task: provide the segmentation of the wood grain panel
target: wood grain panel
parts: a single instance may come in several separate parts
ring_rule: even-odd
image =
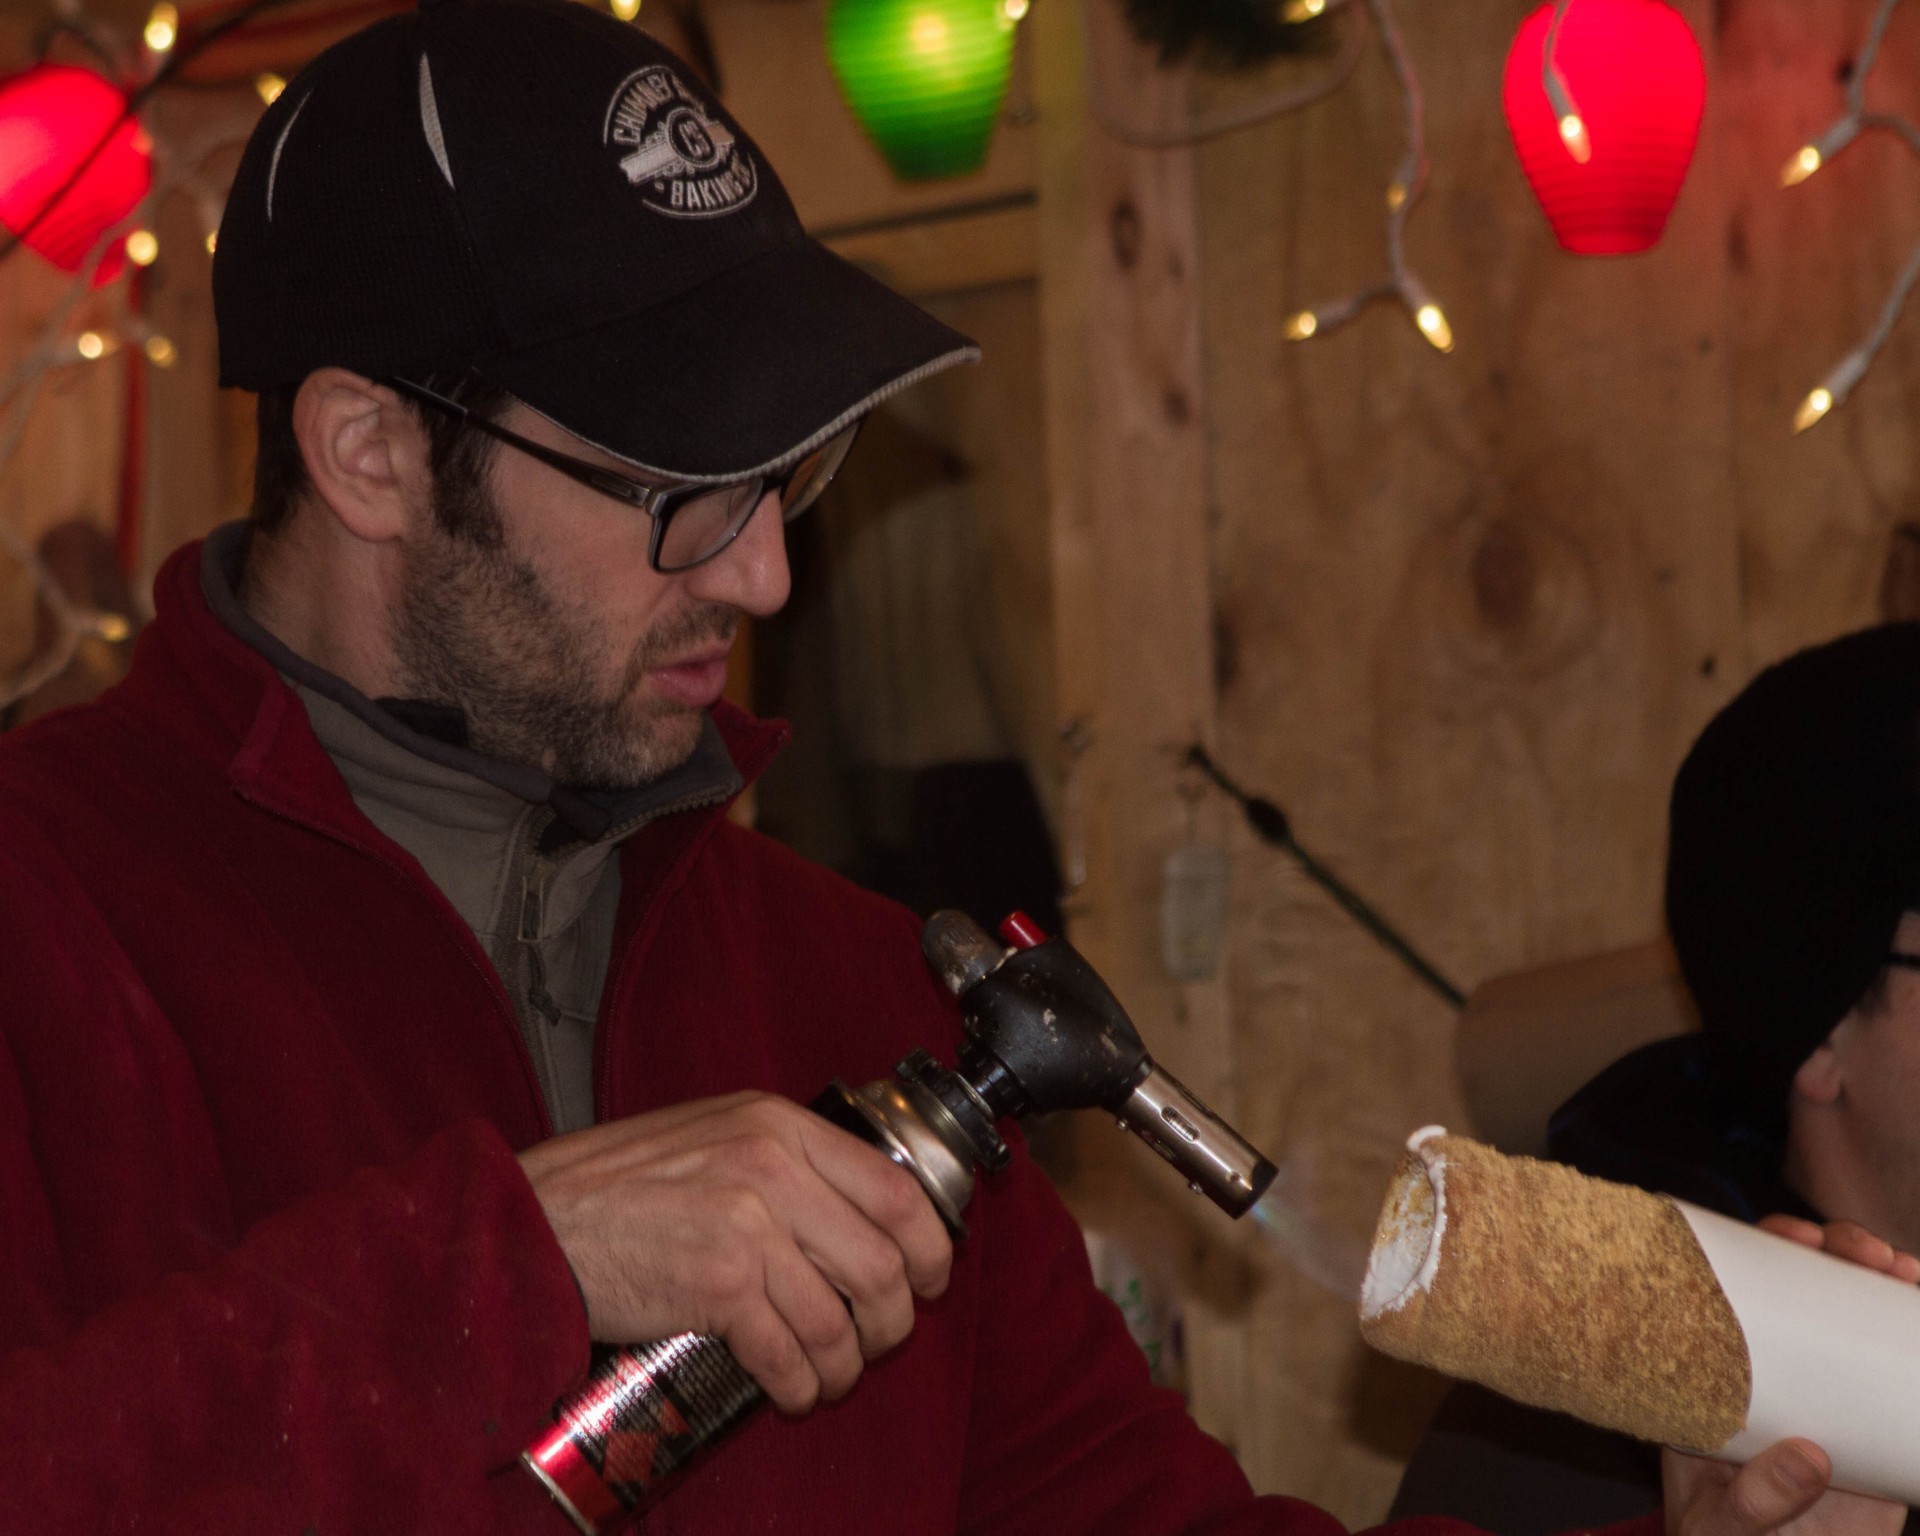
[[[1441,359],[1391,310],[1307,348],[1282,342],[1282,316],[1381,274],[1381,194],[1399,145],[1399,101],[1376,59],[1334,100],[1299,116],[1146,165],[1086,131],[1077,158],[1043,144],[1042,219],[1055,410],[1095,445],[1093,465],[1054,452],[1062,714],[1083,716],[1094,745],[1082,763],[1087,869],[1077,928],[1153,1031],[1205,1010],[1213,1023],[1199,1082],[1232,1073],[1244,1128],[1288,1157],[1291,1177],[1332,1220],[1364,1230],[1398,1140],[1419,1121],[1457,1116],[1449,1012],[1352,927],[1289,863],[1238,833],[1231,980],[1203,1009],[1152,970],[1158,864],[1178,833],[1178,801],[1160,751],[1215,717],[1222,761],[1291,808],[1301,837],[1361,885],[1460,981],[1643,939],[1656,930],[1667,783],[1695,731],[1761,659],[1873,617],[1892,522],[1909,515],[1901,357],[1873,379],[1893,420],[1792,443],[1783,428],[1792,403],[1859,330],[1906,241],[1912,200],[1848,243],[1873,190],[1832,183],[1834,228],[1803,224],[1770,185],[1787,153],[1832,110],[1837,41],[1859,37],[1865,6],[1811,24],[1797,7],[1759,1],[1688,11],[1715,80],[1699,156],[1665,242],[1640,259],[1580,262],[1559,252],[1514,163],[1498,108],[1500,62],[1523,8],[1488,0],[1403,20],[1428,88],[1434,186],[1413,227],[1413,259],[1453,319],[1460,349]],[[1366,1360],[1343,1306],[1264,1255],[1239,1252],[1240,1276],[1203,1301],[1195,1401],[1263,1486],[1314,1496],[1351,1521],[1380,1514],[1428,1389]],[[1185,353],[1164,343],[1196,303],[1202,316],[1194,406],[1210,449],[1197,466],[1150,413]],[[1172,189],[1191,209],[1198,276],[1169,285],[1163,264],[1111,260],[1118,203],[1141,215],[1136,250],[1151,249]],[[1101,467],[1142,468],[1141,496],[1185,519],[1143,527],[1099,490]],[[1062,111],[1052,80],[1079,67],[1058,23],[1040,29],[1043,114]],[[1149,631],[1194,666],[1135,660]],[[1873,272],[1850,301],[1813,270]]]
[[[1089,124],[1083,61],[1088,51],[1130,97],[1136,122],[1179,122],[1187,112],[1184,81],[1160,74],[1126,36],[1115,9],[1103,0],[1081,12],[1071,4],[1036,8],[1033,21],[1041,120],[1041,294],[1048,410],[1048,483],[1053,519],[1056,693],[1067,750],[1061,823],[1073,937],[1126,1002],[1158,1059],[1231,1118],[1238,1099],[1225,981],[1173,982],[1160,964],[1161,871],[1168,855],[1190,838],[1223,836],[1219,806],[1193,807],[1179,794],[1184,747],[1215,736],[1205,382],[1202,366],[1199,228],[1193,153],[1131,150]],[[1166,1167],[1092,1118],[1081,1126],[1073,1197],[1084,1218],[1172,1251],[1186,1287],[1193,1410],[1203,1425],[1233,1444],[1240,1436],[1232,1363],[1244,1352],[1246,1235],[1167,1177]]]
[[[1201,157],[1219,624],[1236,661],[1219,700],[1223,759],[1291,808],[1300,838],[1355,881],[1457,980],[1644,937],[1656,926],[1665,783],[1691,735],[1725,691],[1740,644],[1728,370],[1718,286],[1723,222],[1711,127],[1685,198],[1660,249],[1634,261],[1577,261],[1560,254],[1515,164],[1497,103],[1504,47],[1522,12],[1507,3],[1471,3],[1441,16],[1407,8],[1402,21],[1427,87],[1433,184],[1411,227],[1411,258],[1452,319],[1459,348],[1442,358],[1389,306],[1310,346],[1280,338],[1287,311],[1370,282],[1382,271],[1381,194],[1399,145],[1399,99],[1378,59],[1323,108],[1208,147]],[[1460,1117],[1450,1068],[1451,1014],[1281,860],[1243,843],[1231,1004],[1248,1130],[1296,1161],[1331,1219],[1364,1233],[1399,1141],[1415,1124]],[[1243,1384],[1241,1456],[1258,1483],[1311,1496],[1358,1522],[1382,1513],[1425,1391],[1361,1353],[1346,1305],[1280,1273],[1258,1299]]]

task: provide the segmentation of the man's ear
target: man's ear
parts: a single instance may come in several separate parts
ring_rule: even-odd
[[[1793,1079],[1792,1091],[1795,1096],[1815,1104],[1826,1105],[1836,1102],[1840,1096],[1844,1077],[1845,1036],[1854,1024],[1850,1015],[1802,1062]]]
[[[430,503],[430,458],[427,434],[416,416],[392,390],[342,368],[326,367],[309,374],[297,390],[293,412],[293,428],[313,490],[352,536],[376,544],[405,536],[418,510]]]

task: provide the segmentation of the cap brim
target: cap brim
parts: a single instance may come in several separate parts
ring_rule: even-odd
[[[638,466],[678,478],[728,480],[774,469],[797,457],[891,395],[936,371],[979,358],[978,346],[813,240],[796,240],[672,299],[608,325],[479,361],[479,372],[574,435]]]

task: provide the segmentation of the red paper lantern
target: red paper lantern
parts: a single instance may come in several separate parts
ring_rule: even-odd
[[[1570,0],[1555,46],[1554,62],[1585,128],[1591,152],[1585,164],[1575,159],[1543,84],[1543,49],[1555,6],[1543,4],[1523,25],[1507,57],[1504,84],[1505,109],[1519,161],[1562,247],[1580,254],[1622,254],[1645,250],[1659,240],[1690,163],[1704,106],[1705,82],[1701,52],[1684,19],[1662,0]]]
[[[64,271],[75,274],[102,235],[134,209],[152,185],[151,141],[136,117],[121,120],[127,104],[126,94],[92,71],[68,65],[40,64],[0,85],[0,223],[17,235],[24,231],[24,243]],[[96,281],[107,281],[120,270],[124,257],[116,247],[96,273]],[[60,192],[105,135],[111,136],[64,196]]]

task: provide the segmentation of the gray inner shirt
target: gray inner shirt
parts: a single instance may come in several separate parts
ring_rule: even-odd
[[[416,730],[387,703],[374,701],[290,650],[246,613],[235,594],[251,530],[237,522],[215,530],[202,551],[202,584],[212,610],[233,633],[272,662],[300,698],[317,737],[339,769],[358,808],[378,829],[414,856],[473,932],[495,967],[514,1007],[556,1134],[592,1124],[594,1036],[620,894],[619,845],[653,819],[720,802],[737,793],[743,783],[710,716],[689,761],[636,790],[605,794],[557,785],[540,770],[491,759],[438,735]]]

